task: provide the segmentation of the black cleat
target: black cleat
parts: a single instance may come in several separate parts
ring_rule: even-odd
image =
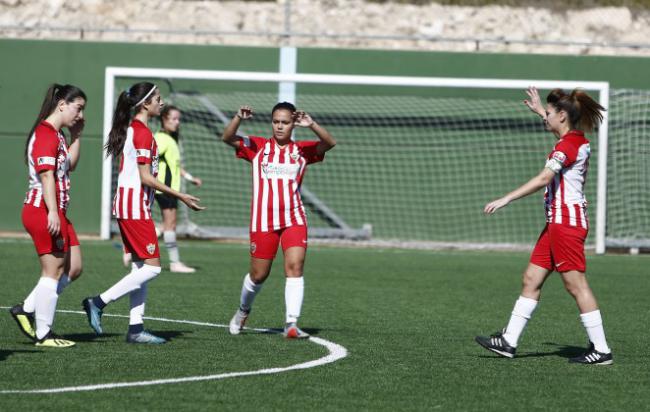
[[[591,342],[586,352],[579,356],[569,359],[569,363],[576,363],[594,365],[609,365],[613,364],[613,357],[611,353],[604,353],[596,351],[594,346]]]
[[[502,334],[502,332],[498,332],[488,337],[478,336],[475,339],[476,342],[485,348],[504,357],[511,358],[515,357],[516,348],[511,346],[505,339]]]
[[[35,328],[35,324],[34,313],[29,313],[24,311],[22,304],[18,304],[9,309],[11,315],[17,323],[20,330],[23,334],[32,340],[36,340]]]

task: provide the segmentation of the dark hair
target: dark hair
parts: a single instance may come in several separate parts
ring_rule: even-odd
[[[164,119],[167,119],[171,111],[178,111],[179,113],[183,113],[178,107],[171,105],[165,105],[160,114],[161,124],[161,129],[166,133],[170,135],[174,140],[178,141],[179,137],[180,127],[174,132],[167,131],[164,127]]]
[[[276,104],[273,108],[272,111],[272,115],[278,110],[287,110],[291,112],[292,114],[296,112],[296,107],[291,103],[284,101],[286,102],[281,102]]]
[[[569,95],[563,89],[553,89],[547,97],[547,103],[551,105],[558,111],[565,111],[568,115],[571,129],[576,129],[591,132],[602,122],[605,109],[597,102],[590,97],[587,93],[580,89],[574,89]]]
[[[51,84],[48,89],[43,100],[40,111],[28,135],[24,154],[26,163],[28,163],[28,149],[31,138],[39,124],[54,112],[59,102],[63,100],[67,103],[72,103],[75,99],[80,98],[87,100],[84,92],[79,88],[75,86],[67,84],[65,85]]]
[[[126,138],[127,129],[134,115],[138,112],[142,105],[150,102],[153,96],[153,91],[156,86],[152,83],[148,82],[141,82],[131,86],[129,89],[120,93],[114,113],[113,117],[112,126],[109,134],[108,141],[104,147],[106,151],[106,156],[119,156],[123,149]],[[146,95],[147,99],[143,101]]]

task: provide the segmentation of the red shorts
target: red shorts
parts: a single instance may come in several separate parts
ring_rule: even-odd
[[[298,247],[307,248],[307,227],[303,225],[295,225],[280,230],[268,232],[250,232],[250,253],[252,257],[263,259],[274,259],[281,241],[283,252],[292,247]]]
[[[581,227],[564,226],[564,225],[551,223],[546,225],[539,237],[531,256],[530,262],[536,265],[551,271],[566,272],[576,270],[582,272],[586,272],[586,261],[584,251],[584,244],[587,236],[588,230]]]
[[[24,204],[22,211],[22,221],[25,228],[31,237],[38,255],[54,253],[66,253],[70,246],[78,246],[79,242],[73,225],[67,217],[65,211],[59,210],[60,228],[59,234],[55,236],[50,235],[47,229],[48,222],[47,217],[48,213],[46,207],[38,207],[28,204]]]
[[[160,258],[158,241],[153,220],[117,219],[118,224],[124,246],[124,251],[142,259]]]

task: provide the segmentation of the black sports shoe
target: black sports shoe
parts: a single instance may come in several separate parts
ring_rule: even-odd
[[[478,336],[475,339],[476,342],[485,348],[504,357],[511,358],[515,357],[516,348],[511,346],[505,339],[502,334],[502,332],[498,332],[488,337]]]
[[[10,308],[9,312],[16,322],[20,330],[24,335],[33,340],[36,340],[35,328],[35,324],[34,313],[29,313],[23,310],[23,304],[18,304]]]
[[[569,363],[577,363],[595,365],[609,365],[613,364],[613,357],[611,352],[606,354],[601,352],[596,351],[594,345],[590,342],[589,346],[586,352],[579,356],[569,359]]]

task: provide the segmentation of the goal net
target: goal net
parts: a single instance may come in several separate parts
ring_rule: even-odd
[[[524,88],[535,84],[539,89],[583,87],[607,106],[607,83],[382,77],[199,71],[113,68],[110,77],[111,110],[118,91],[137,81],[148,80],[160,85],[166,101],[182,109],[181,145],[184,168],[204,180],[201,189],[188,185],[184,189],[200,198],[207,209],[197,214],[179,206],[179,231],[198,237],[246,237],[248,232],[251,185],[249,164],[234,157],[233,149],[221,142],[220,135],[240,105],[247,104],[255,109],[255,118],[241,124],[239,134],[271,137],[271,108],[278,100],[279,83],[295,83],[293,102],[330,131],[337,138],[338,146],[326,155],[325,162],[308,167],[302,189],[312,237],[363,239],[394,243],[415,242],[425,246],[494,247],[532,244],[545,222],[541,193],[515,203],[496,215],[485,216],[482,211],[485,204],[515,188],[540,171],[556,140],[544,128],[539,118],[529,112],[521,102]],[[606,123],[592,139],[591,178],[587,186],[592,229],[598,217],[596,171],[599,167],[599,144],[607,130]],[[309,130],[297,128],[294,134],[296,140],[316,139]],[[115,176],[105,183],[106,199],[111,199]],[[589,244],[597,244],[596,230],[591,231]],[[159,125],[152,123],[154,132]]]

